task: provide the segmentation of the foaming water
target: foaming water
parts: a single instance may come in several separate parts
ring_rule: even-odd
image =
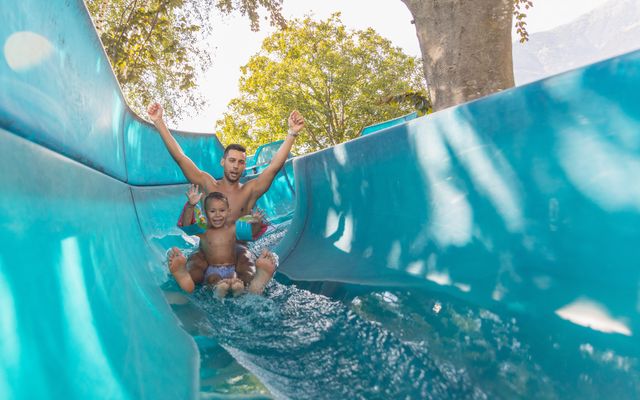
[[[415,346],[405,342],[378,324],[360,317],[345,304],[294,286],[287,286],[274,282],[268,287],[264,297],[247,295],[236,299],[218,299],[208,290],[199,290],[194,296],[195,302],[207,313],[209,333],[241,364],[259,378],[276,398],[354,399],[395,398],[487,398],[481,391],[473,388],[463,370],[457,370],[447,362],[435,363],[426,346]]]

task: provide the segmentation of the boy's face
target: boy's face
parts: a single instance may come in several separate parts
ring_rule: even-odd
[[[209,227],[218,228],[223,227],[226,221],[228,214],[228,206],[224,201],[216,199],[210,199],[207,203],[205,211]]]
[[[226,156],[221,161],[221,165],[223,166],[224,174],[225,178],[230,182],[234,183],[238,181],[242,175],[245,169],[246,165],[246,153],[236,150],[229,150]]]

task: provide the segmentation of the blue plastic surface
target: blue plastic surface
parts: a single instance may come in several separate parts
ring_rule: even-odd
[[[192,338],[181,329],[159,286],[167,278],[160,258],[154,255],[140,229],[130,186],[0,129],[0,185],[3,189],[0,200],[0,342],[0,399],[76,399],[99,398],[126,399],[178,399],[194,398],[198,388],[198,355]]]
[[[295,160],[297,206],[289,233],[280,244],[281,271],[295,279],[377,284],[417,285],[448,293],[480,305],[503,303],[510,309],[534,315],[562,314],[564,318],[633,337],[640,329],[640,263],[637,246],[640,241],[640,71],[640,53],[636,52],[405,123]]]
[[[362,129],[359,136],[363,136],[402,124],[408,121],[410,121],[418,117],[418,112],[414,112],[391,120],[380,123],[368,126]]]
[[[558,318],[599,336],[603,348],[623,349],[625,354],[640,355],[637,337],[640,326],[640,265],[637,248],[640,235],[640,53],[633,53],[415,120],[289,162],[259,204],[273,221],[292,219],[288,234],[279,245],[280,270],[293,279],[389,286],[416,286],[488,307],[498,305],[543,324]],[[166,250],[182,237],[175,225],[188,185],[152,127],[128,111],[82,2],[28,0],[0,6],[0,84],[0,315],[0,398],[53,398],[182,399],[198,397],[198,359],[195,342],[180,326],[159,286],[168,280],[164,259]],[[186,153],[202,168],[219,177],[222,146],[214,136],[181,133],[177,136]]]

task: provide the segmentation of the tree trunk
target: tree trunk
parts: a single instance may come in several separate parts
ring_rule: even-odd
[[[513,5],[513,0],[402,0],[408,8],[413,16],[423,59],[424,72],[435,111],[468,101],[514,86],[511,37]]]

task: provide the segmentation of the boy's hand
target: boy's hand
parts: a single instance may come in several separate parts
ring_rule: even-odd
[[[190,189],[186,192],[186,196],[188,197],[188,201],[191,206],[194,206],[199,202],[203,195],[200,191],[198,185],[190,185]]]
[[[290,115],[288,120],[288,124],[290,133],[294,136],[297,136],[300,131],[304,126],[304,119],[302,115],[296,110],[294,110]]]
[[[162,106],[159,103],[155,102],[157,103],[153,103],[148,107],[147,111],[150,119],[154,123],[159,121],[162,120],[163,110]]]

